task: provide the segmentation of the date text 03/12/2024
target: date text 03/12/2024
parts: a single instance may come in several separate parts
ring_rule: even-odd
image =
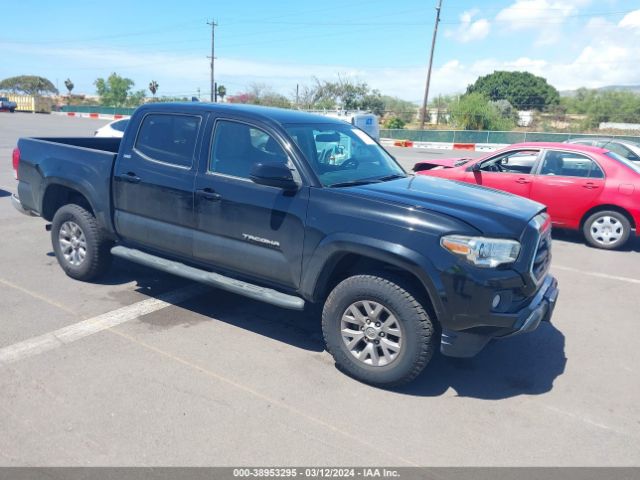
[[[233,476],[236,478],[293,478],[299,477],[304,478],[395,478],[400,476],[398,470],[383,468],[306,468],[302,469],[296,468],[246,468],[242,469],[233,469]]]

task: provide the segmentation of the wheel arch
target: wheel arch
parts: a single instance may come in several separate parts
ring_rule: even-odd
[[[76,188],[59,183],[52,183],[46,186],[42,199],[41,216],[46,220],[51,221],[58,210],[63,206],[69,204],[77,204],[88,210],[95,216],[96,212],[87,195]]]
[[[426,258],[404,247],[371,239],[362,239],[361,243],[338,241],[326,244],[316,250],[306,272],[301,288],[303,295],[315,302],[322,302],[338,283],[351,275],[372,273],[387,270],[394,274],[406,277],[427,302],[426,307],[436,320],[442,318],[445,312],[443,303],[444,291],[434,268]]]
[[[590,208],[581,218],[579,227],[581,231],[583,229],[587,219],[592,215],[600,211],[615,211],[625,216],[630,223],[632,229],[637,229],[636,223],[632,215],[625,209],[616,205],[608,204],[603,204]]]

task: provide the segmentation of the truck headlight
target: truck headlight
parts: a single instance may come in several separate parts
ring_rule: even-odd
[[[521,247],[519,242],[514,240],[464,236],[460,235],[450,235],[441,238],[441,246],[452,253],[464,257],[469,261],[478,267],[493,268],[503,264],[513,263],[517,260]]]

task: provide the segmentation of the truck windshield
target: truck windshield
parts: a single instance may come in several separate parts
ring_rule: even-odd
[[[406,176],[402,168],[372,139],[364,132],[349,124],[295,124],[285,125],[286,130],[305,156],[322,184],[327,187],[336,187],[378,182]]]

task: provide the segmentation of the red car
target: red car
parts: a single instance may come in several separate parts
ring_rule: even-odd
[[[415,173],[472,183],[505,191],[531,199],[546,205],[553,222],[557,227],[582,230],[588,243],[595,247],[607,249],[615,249],[625,244],[633,230],[640,233],[640,166],[604,148],[562,143],[524,143],[513,145],[478,159],[460,158],[428,160],[417,163],[414,168]]]

